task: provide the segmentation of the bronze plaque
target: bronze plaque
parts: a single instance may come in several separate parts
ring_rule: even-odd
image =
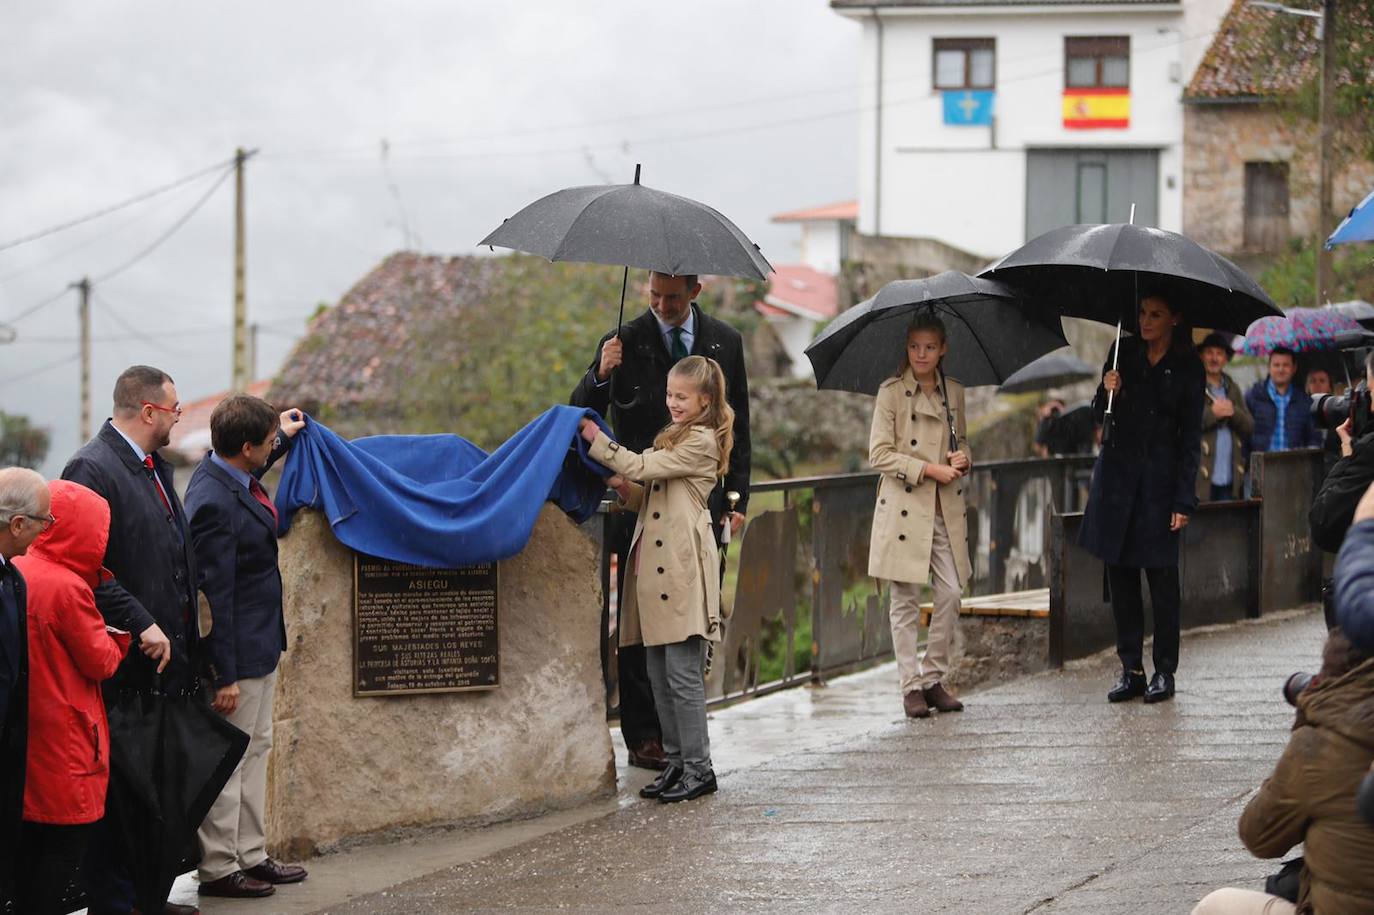
[[[497,618],[497,563],[446,569],[434,569],[355,554],[354,651],[354,696],[377,696],[493,689],[499,685]]]

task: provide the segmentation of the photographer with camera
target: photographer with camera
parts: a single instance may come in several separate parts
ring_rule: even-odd
[[[1318,424],[1329,429],[1334,428],[1340,440],[1340,458],[1326,475],[1310,509],[1309,519],[1313,540],[1320,549],[1334,553],[1340,551],[1349,531],[1353,534],[1352,522],[1356,521],[1357,505],[1374,479],[1374,424],[1371,420],[1369,387],[1374,375],[1374,350],[1365,361],[1366,378],[1349,394],[1341,396],[1320,395],[1313,401],[1312,412]],[[1336,624],[1330,585],[1324,587],[1324,606],[1328,628]],[[1352,632],[1350,637],[1365,645],[1361,636]]]
[[[1194,915],[1221,913],[1374,913],[1374,826],[1360,813],[1360,799],[1369,788],[1371,764],[1374,760],[1374,655],[1358,647],[1338,629],[1329,635],[1323,651],[1321,672],[1289,700],[1298,708],[1291,737],[1273,773],[1247,805],[1239,824],[1240,838],[1250,852],[1260,858],[1278,858],[1302,842],[1305,853],[1266,882],[1266,892],[1227,888],[1210,893],[1194,908]],[[1286,696],[1304,681],[1297,675],[1285,685]],[[1365,571],[1374,572],[1374,562],[1369,562]]]

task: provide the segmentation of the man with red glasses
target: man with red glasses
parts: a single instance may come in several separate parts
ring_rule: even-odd
[[[103,564],[115,577],[96,590],[97,606],[110,626],[137,634],[140,652],[131,651],[109,683],[109,695],[123,690],[179,693],[196,687],[200,665],[194,551],[186,516],[172,483],[172,468],[157,455],[181,415],[175,385],[165,371],[139,364],[126,369],[115,382],[112,418],[70,459],[61,477],[83,484],[104,497],[111,508],[110,533]],[[122,841],[108,815],[92,838],[86,869],[91,913],[129,913],[135,901]],[[194,908],[167,905],[167,912],[190,911]],[[111,783],[112,796],[120,788],[117,780]]]

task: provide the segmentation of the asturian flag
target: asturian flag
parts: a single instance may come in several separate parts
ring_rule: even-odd
[[[1070,129],[1124,129],[1129,126],[1130,110],[1130,99],[1129,88],[1064,89],[1062,105],[1063,127]]]

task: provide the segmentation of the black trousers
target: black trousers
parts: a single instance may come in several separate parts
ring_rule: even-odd
[[[17,881],[17,912],[27,915],[64,915],[69,909],[64,903],[73,884],[81,881],[81,866],[94,824],[58,825],[24,822],[22,848],[19,854]]]
[[[1143,570],[1150,589],[1154,622],[1153,660],[1155,672],[1170,675],[1176,672],[1179,657],[1181,600],[1179,570],[1177,565],[1143,569],[1135,567],[1108,565],[1108,575],[1112,608],[1117,630],[1117,649],[1123,668],[1128,671],[1143,671],[1144,609],[1140,581]]]
[[[661,729],[654,703],[652,689],[647,670],[645,647],[641,645],[617,647],[617,662],[622,736],[631,751],[647,740],[661,740]],[[617,605],[613,610],[617,615],[617,635],[621,631],[619,619],[620,605],[623,601],[625,576],[629,563],[629,553],[637,515],[627,512],[614,515],[610,520],[607,548],[617,556]],[[608,627],[603,625],[603,635]]]

